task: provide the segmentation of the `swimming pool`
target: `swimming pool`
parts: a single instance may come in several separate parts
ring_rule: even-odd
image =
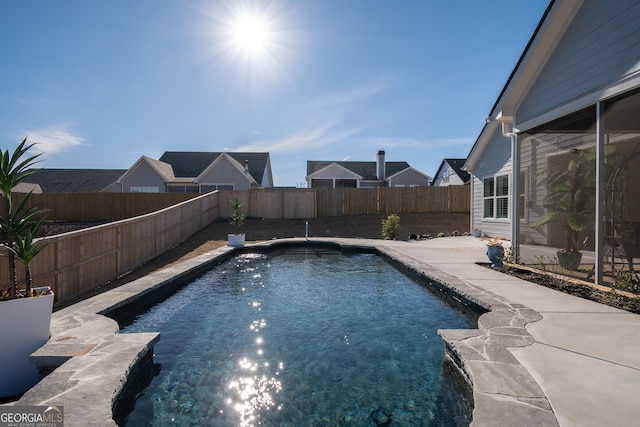
[[[469,425],[469,420],[455,389],[443,373],[444,345],[436,329],[474,328],[475,317],[466,315],[433,295],[428,289],[400,272],[377,255],[312,249],[299,249],[278,254],[241,254],[216,267],[139,316],[123,332],[160,331],[162,338],[155,347],[153,380],[136,398],[135,407],[122,421],[131,426],[172,424],[177,425],[243,426],[262,425],[295,426],[308,425],[421,425]]]

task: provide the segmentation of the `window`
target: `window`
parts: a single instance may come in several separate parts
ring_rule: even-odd
[[[499,175],[494,177],[485,178],[483,182],[483,218],[509,218],[509,175]]]
[[[449,183],[449,171],[447,170],[443,172],[442,181],[442,183]]]
[[[131,192],[136,193],[158,193],[159,191],[159,187],[145,186],[132,186],[130,190]]]
[[[335,188],[345,187],[348,188],[357,188],[357,181],[353,179],[336,179],[335,182]]]
[[[234,185],[232,184],[201,184],[200,189],[200,193],[204,194],[218,190],[234,190]]]

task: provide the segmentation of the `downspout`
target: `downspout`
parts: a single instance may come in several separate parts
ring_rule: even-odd
[[[475,180],[474,178],[475,176],[472,169],[466,168],[466,160],[461,169],[469,174],[469,211],[470,215],[469,220],[469,232],[473,234],[475,228],[481,229],[479,225],[475,223],[474,218],[474,190],[475,186],[474,184]],[[433,182],[435,181],[435,176],[429,183],[429,186],[433,186]]]
[[[502,122],[502,135],[506,138],[510,138],[511,148],[512,170],[512,178],[510,184],[510,189],[511,201],[510,205],[511,217],[511,244],[513,255],[517,257],[519,252],[518,247],[519,218],[518,211],[518,202],[519,196],[517,195],[519,176],[519,154],[517,140],[517,135],[510,127],[514,122]]]

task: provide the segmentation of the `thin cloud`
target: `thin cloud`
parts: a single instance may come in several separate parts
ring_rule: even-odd
[[[289,135],[279,138],[261,141],[245,145],[237,148],[238,151],[292,152],[305,151],[333,145],[344,141],[360,132],[360,128],[340,128],[338,122],[334,121],[327,121],[316,125],[304,126],[299,130],[295,130]]]
[[[471,144],[475,141],[475,138],[451,138],[429,139],[396,138],[395,138],[369,138],[364,141],[367,144],[372,144],[380,147],[389,148],[397,147],[414,148],[433,148],[457,146],[467,146]]]
[[[313,109],[320,108],[332,108],[348,104],[368,98],[388,88],[389,84],[383,80],[377,80],[366,84],[361,84],[339,92],[333,92],[321,97],[310,104],[309,107]]]
[[[85,139],[79,136],[76,136],[64,131],[53,128],[48,129],[25,131],[24,134],[27,134],[28,142],[37,144],[33,147],[34,151],[50,154],[61,152],[66,150],[66,149],[78,147],[84,145]]]

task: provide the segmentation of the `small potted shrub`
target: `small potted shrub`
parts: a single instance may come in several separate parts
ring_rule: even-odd
[[[502,242],[504,238],[500,236],[497,236],[493,238],[486,238],[487,251],[486,254],[491,262],[491,268],[501,268],[503,264],[504,256],[504,247],[502,246]]]
[[[229,218],[230,223],[234,228],[236,232],[228,234],[228,242],[229,246],[236,247],[240,247],[244,246],[245,240],[245,234],[239,232],[240,228],[245,221],[245,217],[242,211],[242,205],[240,200],[236,198],[231,201],[232,207],[232,212]]]
[[[381,234],[383,239],[391,240],[395,240],[399,232],[400,224],[400,218],[397,214],[392,214],[382,221],[382,232]]]
[[[28,151],[33,145],[26,145],[26,137],[12,153],[0,150],[0,190],[4,204],[0,221],[0,236],[5,252],[1,258],[8,261],[8,288],[0,290],[0,343],[0,398],[21,395],[39,380],[37,368],[29,363],[29,355],[48,341],[54,295],[49,286],[32,287],[31,261],[44,248],[44,244],[35,237],[44,219],[42,215],[45,211],[34,208],[25,208],[32,193],[27,194],[16,204],[11,190],[18,184],[26,179],[34,172],[33,167],[39,154],[24,158]],[[16,269],[16,260],[25,267],[25,288],[19,290]]]

